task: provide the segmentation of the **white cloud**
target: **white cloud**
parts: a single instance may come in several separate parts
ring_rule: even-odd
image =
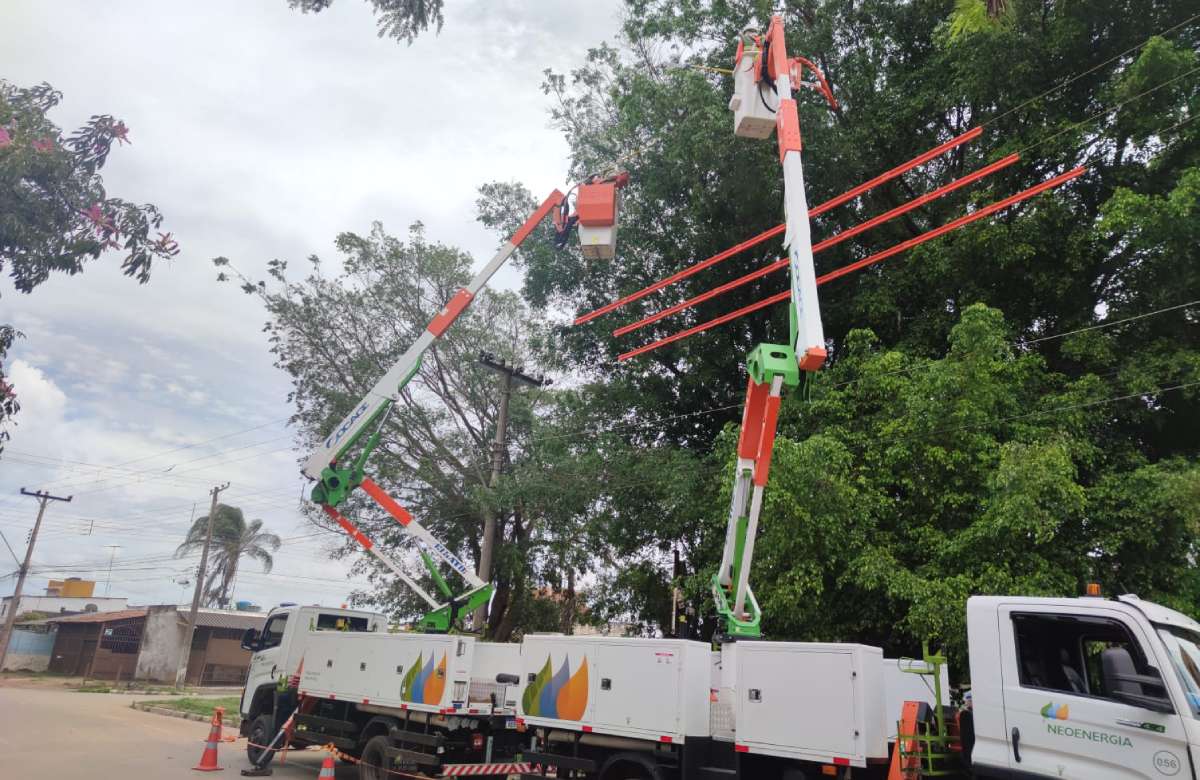
[[[567,145],[548,124],[549,100],[539,89],[544,67],[567,71],[618,28],[618,0],[593,3],[521,0],[458,0],[449,4],[443,34],[424,34],[413,46],[377,39],[368,2],[341,0],[321,15],[293,13],[285,0],[222,0],[185,4],[137,0],[98,6],[86,0],[6,0],[0,34],[2,77],[24,86],[48,80],[66,97],[53,116],[68,131],[96,113],[112,113],[128,123],[134,145],[116,150],[103,174],[111,195],[159,205],[183,249],[176,261],[159,265],[146,287],[121,276],[116,258],[104,257],[76,277],[56,276],[27,297],[0,281],[0,321],[13,323],[28,336],[13,349],[11,368],[25,407],[0,467],[0,528],[21,538],[31,518],[32,502],[16,494],[21,484],[75,493],[74,502],[48,509],[47,531],[34,559],[39,565],[99,566],[102,579],[109,543],[122,545],[112,592],[141,602],[179,599],[183,591],[170,581],[195,564],[168,558],[187,526],[193,502],[203,511],[209,486],[227,480],[233,484],[225,497],[288,538],[313,533],[298,512],[301,485],[286,429],[288,379],[272,367],[260,304],[231,285],[217,285],[210,258],[223,254],[256,279],[273,257],[300,263],[312,252],[332,261],[336,233],[367,230],[375,219],[395,234],[421,219],[433,239],[460,244],[482,262],[494,251],[497,239],[473,221],[477,185],[492,180],[521,180],[539,194],[565,183]],[[285,577],[245,576],[239,596],[261,601],[341,602],[354,587],[341,585],[349,563],[329,559],[323,538],[291,540],[281,552],[276,572],[332,580],[323,584]],[[236,431],[246,432],[202,446],[162,453]]]
[[[10,384],[19,397],[22,407],[21,421],[23,427],[32,427],[35,431],[40,427],[44,430],[62,423],[67,400],[66,394],[39,369],[23,360],[18,359],[13,361],[9,373]]]

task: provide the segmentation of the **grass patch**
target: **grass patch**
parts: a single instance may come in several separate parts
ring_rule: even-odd
[[[240,703],[240,697],[236,696],[218,697],[185,697],[139,702],[139,703],[171,710],[207,716],[211,716],[215,707],[225,707],[224,721],[226,725],[235,726],[241,721],[238,714]]]
[[[91,684],[82,685],[74,689],[75,692],[92,693],[109,693],[113,690],[109,685],[96,683]]]

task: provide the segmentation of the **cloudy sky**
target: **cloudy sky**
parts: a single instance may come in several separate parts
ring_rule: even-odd
[[[285,0],[179,2],[6,0],[0,35],[0,78],[25,86],[47,80],[66,97],[52,117],[67,131],[98,113],[112,113],[130,126],[133,145],[117,149],[103,173],[111,195],[160,206],[183,251],[143,288],[119,275],[113,257],[92,264],[80,278],[55,278],[25,297],[0,280],[0,322],[13,322],[26,336],[11,353],[8,367],[24,408],[0,466],[0,529],[20,556],[37,507],[19,488],[45,488],[75,500],[49,505],[26,593],[41,593],[47,578],[79,576],[103,581],[116,544],[110,592],[138,604],[185,601],[195,560],[171,558],[193,511],[204,514],[212,484],[231,482],[221,500],[241,507],[286,539],[270,576],[247,564],[235,596],[268,606],[283,601],[339,603],[356,587],[347,562],[329,560],[330,538],[304,522],[297,511],[303,489],[287,429],[286,378],[273,368],[261,330],[264,316],[256,301],[217,281],[209,259],[223,254],[256,279],[271,257],[298,261],[313,252],[333,260],[333,239],[340,230],[365,231],[377,219],[395,234],[419,218],[433,239],[460,244],[483,262],[495,248],[497,239],[474,222],[475,188],[488,180],[521,180],[537,194],[565,183],[568,147],[548,121],[549,100],[539,90],[544,67],[564,71],[582,62],[587,48],[617,35],[618,0],[582,3],[547,0],[448,0],[444,32],[424,35],[412,46],[377,38],[369,6],[364,0],[340,0],[319,16],[290,11]],[[17,568],[7,549],[0,547],[0,577]],[[0,581],[0,595],[13,592],[12,576]]]

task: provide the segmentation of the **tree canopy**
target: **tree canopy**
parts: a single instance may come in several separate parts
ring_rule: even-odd
[[[204,606],[227,608],[231,600],[241,559],[247,557],[259,562],[264,573],[269,573],[273,567],[273,554],[283,543],[278,535],[264,530],[262,520],[256,519],[248,521],[240,508],[218,503],[212,524],[212,534],[208,566],[201,592]],[[176,550],[177,557],[193,554],[203,549],[208,533],[209,516],[205,515],[195,519],[184,540]]]
[[[387,37],[405,41],[410,44],[423,32],[434,26],[439,33],[444,23],[443,0],[369,0],[377,20],[379,38]],[[333,0],[288,0],[289,6],[305,13],[318,13],[331,7]]]
[[[820,273],[864,257],[1078,165],[1088,172],[1068,185],[820,289],[830,365],[784,403],[751,581],[764,605],[764,629],[775,638],[869,641],[905,653],[934,636],[961,661],[965,638],[963,602],[972,593],[1076,594],[1091,580],[1197,614],[1197,455],[1200,427],[1200,227],[1200,30],[1186,1],[1130,2],[808,0],[785,9],[789,52],[810,57],[827,75],[840,107],[800,96],[808,201],[818,203],[976,126],[981,138],[812,221],[816,239],[835,234],[1015,151],[1021,163],[816,256]],[[770,241],[603,318],[572,328],[568,321],[780,223],[782,186],[775,144],[732,136],[727,68],[743,27],[766,24],[773,2],[627,0],[621,41],[597,44],[579,70],[545,76],[552,117],[571,147],[573,180],[622,165],[634,175],[623,195],[618,259],[600,263],[551,247],[544,225],[518,254],[525,273],[521,296],[488,294],[438,351],[461,356],[495,340],[495,329],[481,325],[499,306],[527,324],[523,360],[573,378],[520,409],[506,476],[493,491],[454,468],[439,446],[461,463],[487,456],[487,386],[458,359],[454,390],[421,413],[422,427],[397,423],[382,467],[395,487],[468,555],[476,553],[482,504],[500,509],[509,528],[497,577],[513,602],[529,598],[513,625],[540,625],[565,597],[567,619],[635,621],[646,631],[667,631],[675,586],[698,616],[711,615],[706,585],[721,556],[747,351],[757,343],[787,338],[783,307],[736,321],[623,363],[617,354],[778,292],[787,281],[772,275],[620,338],[611,330],[761,267],[782,252]],[[347,273],[265,293],[282,363],[297,381],[298,422],[305,437],[333,423],[424,325],[467,267],[460,252],[412,236],[407,244],[378,234],[341,239]],[[491,182],[480,187],[479,219],[506,238],[537,202],[521,182]],[[433,254],[455,259],[444,288],[388,278]],[[688,574],[674,577],[671,551],[680,553]],[[532,596],[546,590],[556,597],[549,610]],[[455,410],[468,395],[479,408]]]
[[[63,97],[47,83],[25,89],[0,79],[0,272],[7,272],[18,292],[29,293],[54,273],[79,274],[86,263],[109,251],[120,255],[122,272],[142,283],[149,281],[152,263],[178,255],[178,245],[169,233],[158,232],[164,218],[154,205],[133,203],[108,195],[100,174],[114,146],[130,143],[128,126],[110,115],[93,115],[85,125],[66,135],[47,116]],[[10,324],[0,323],[0,426],[19,410],[16,390],[5,381],[3,359],[19,334]],[[0,446],[9,435],[0,428]]]

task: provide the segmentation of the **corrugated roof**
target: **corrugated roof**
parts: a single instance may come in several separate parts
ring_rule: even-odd
[[[74,615],[48,618],[43,622],[64,623],[104,623],[136,618],[143,618],[148,614],[145,608],[105,612],[96,612]]]
[[[196,625],[205,627],[239,629],[256,628],[262,628],[266,617],[266,613],[255,613],[220,610],[202,610],[198,610]],[[180,610],[179,615],[181,620],[186,621],[188,610]]]

